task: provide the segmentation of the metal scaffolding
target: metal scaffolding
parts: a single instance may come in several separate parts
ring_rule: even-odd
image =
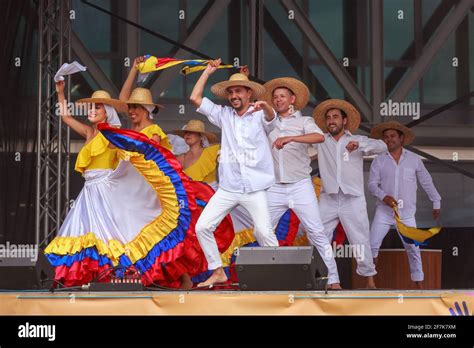
[[[59,230],[63,218],[67,212],[69,203],[69,154],[70,140],[69,128],[64,126],[61,119],[56,113],[56,97],[54,81],[54,74],[63,63],[70,60],[71,52],[71,25],[69,17],[70,5],[70,0],[39,0],[39,47],[38,106],[37,157],[35,243],[40,246],[49,241],[50,236],[55,236]],[[67,96],[69,101],[70,89],[67,83]]]

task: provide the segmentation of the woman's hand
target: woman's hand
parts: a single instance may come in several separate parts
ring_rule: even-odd
[[[56,91],[59,94],[64,94],[65,83],[64,79],[63,81],[59,81],[55,83]]]
[[[147,58],[144,56],[139,56],[135,58],[133,64],[133,68],[135,68],[141,63],[145,62]]]

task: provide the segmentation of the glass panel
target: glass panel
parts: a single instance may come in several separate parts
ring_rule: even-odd
[[[337,58],[342,58],[343,54],[343,0],[337,0],[329,1],[325,0],[314,0],[308,1],[309,11],[309,17],[314,27],[322,37],[329,48]],[[317,56],[314,50],[310,47],[310,58],[316,58]]]
[[[312,65],[311,69],[320,82],[324,86],[328,93],[331,98],[336,98],[343,99],[344,97],[343,89],[339,85],[330,72],[325,66],[317,65]],[[317,100],[318,104],[322,100]]]
[[[424,95],[424,103],[433,104],[444,104],[456,99],[456,68],[452,66],[452,59],[455,55],[455,38],[454,31],[437,54],[423,77]]]
[[[186,1],[186,7],[187,11],[186,16],[186,20],[188,27],[191,25],[208,1],[206,0],[190,0]]]
[[[179,2],[174,0],[162,0],[158,1],[150,0],[140,0],[140,24],[147,28],[163,35],[170,39],[178,41],[179,35]],[[175,46],[159,38],[147,33],[140,31],[140,49],[143,54],[151,54],[160,57],[167,57],[169,53]]]
[[[112,50],[111,39],[111,17],[108,15],[90,6],[83,3],[79,0],[73,0],[71,9],[75,11],[75,20],[72,20],[72,29],[77,34],[89,51],[94,52],[106,52]],[[96,0],[94,4],[105,9],[109,10],[111,9],[110,0]]]
[[[400,59],[403,54],[412,42],[414,39],[414,17],[413,0],[392,0],[392,1],[383,1],[384,9],[384,18],[383,22],[384,30],[384,54],[386,60]]]
[[[431,16],[436,8],[438,7],[441,2],[441,0],[423,0],[422,5],[422,14],[423,26],[424,26]]]

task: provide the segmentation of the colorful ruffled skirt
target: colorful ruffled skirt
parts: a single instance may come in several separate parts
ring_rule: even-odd
[[[118,153],[122,161],[115,170],[89,170],[85,172],[85,184],[56,237],[45,250],[46,256],[55,268],[55,280],[66,286],[80,285],[95,281],[109,281],[111,275],[120,276],[126,270],[132,269],[139,273],[144,285],[157,284],[162,286],[179,287],[182,274],[195,276],[207,270],[207,262],[198,242],[194,227],[201,212],[214,192],[211,187],[203,183],[193,181],[181,171],[181,166],[172,153],[140,133],[112,128],[107,125],[101,125],[100,130],[109,141],[119,148]],[[219,226],[215,234],[219,249],[222,253],[228,249],[234,238],[232,222],[228,216]]]

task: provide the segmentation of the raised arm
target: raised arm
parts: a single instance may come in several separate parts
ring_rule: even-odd
[[[64,94],[65,81],[60,81],[56,83],[56,91],[58,94],[58,99],[59,113],[61,116],[63,122],[80,135],[85,138],[88,139],[94,132],[93,128],[77,120],[72,116],[70,114],[67,107],[67,101]]]
[[[202,103],[203,97],[203,92],[209,76],[213,74],[221,63],[221,58],[216,60],[210,61],[193,88],[190,98],[191,101],[195,106],[200,107]]]
[[[136,67],[140,63],[145,61],[146,60],[145,56],[139,56],[134,59],[133,65],[130,70],[127,78],[123,85],[119,95],[119,100],[124,101],[128,100],[131,94],[132,88],[133,90],[133,85],[136,78],[138,72]]]

